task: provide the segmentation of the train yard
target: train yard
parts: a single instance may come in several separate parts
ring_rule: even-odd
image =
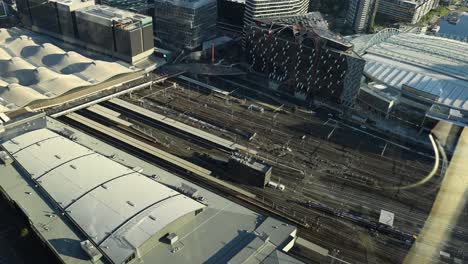
[[[237,199],[244,197],[243,201],[289,219],[300,226],[300,236],[331,250],[346,261],[362,263],[400,263],[423,226],[436,194],[442,177],[439,173],[426,184],[415,189],[403,190],[396,187],[412,184],[424,178],[431,170],[434,162],[431,153],[419,153],[407,151],[398,144],[368,135],[359,131],[366,128],[353,129],[345,125],[334,115],[322,110],[312,111],[291,107],[273,99],[233,86],[228,88],[230,92],[216,92],[180,79],[172,79],[124,97],[100,103],[97,110],[90,108],[81,110],[60,119],[109,141],[109,133],[118,134],[130,140],[120,144],[136,154],[144,155],[128,147],[137,145],[142,142],[155,148],[159,154],[182,163],[174,168],[165,163],[158,163],[180,174],[187,174],[187,170],[180,169],[186,166],[199,170],[199,174],[207,174],[203,179],[190,176],[192,180],[205,181],[214,188],[226,179],[223,169],[209,161],[229,158],[234,153],[261,160],[273,167],[272,181],[285,185],[285,191],[267,187],[261,188],[236,182],[230,182],[222,187]],[[468,225],[462,221],[451,230],[460,236],[446,244],[446,248],[458,248],[466,245]],[[395,213],[394,229],[386,230],[371,223],[377,223],[381,209]],[[102,130],[98,131],[90,126],[84,129],[83,121],[101,123]],[[145,157],[152,160],[146,152]]]

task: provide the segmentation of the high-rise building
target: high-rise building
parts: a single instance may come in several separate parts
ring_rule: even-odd
[[[217,0],[218,18],[218,28],[222,30],[229,31],[237,33],[242,33],[243,27],[243,21],[245,6],[245,0]]]
[[[84,47],[116,57],[131,63],[135,63],[144,59],[151,55],[154,47],[153,40],[152,17],[142,15],[102,5],[95,5],[94,1],[80,0],[18,0],[17,3],[19,16],[23,24],[38,32],[44,33],[63,40]]]
[[[309,102],[316,101],[323,101],[352,108],[356,100],[365,61],[353,52],[353,45],[346,41],[341,37],[328,30],[326,23],[318,12],[304,15],[256,19],[248,27],[245,37],[245,47],[248,61],[254,71],[263,75],[268,78],[270,88]]]
[[[128,61],[138,61],[152,54],[154,50],[154,46],[152,18],[131,12],[103,5],[96,5],[78,10],[75,15],[77,32],[80,40],[85,43],[93,49],[103,49],[106,51],[112,51],[112,53]]]
[[[121,9],[129,10],[136,11],[134,10],[139,10],[148,6],[148,0],[100,0],[100,4],[106,5],[114,7]]]
[[[308,12],[309,4],[309,0],[246,0],[246,4],[244,16],[244,25],[246,26],[252,23],[256,19],[271,17],[287,16],[296,15],[306,14]]]
[[[154,16],[155,22],[155,31],[156,35],[166,46],[176,48],[194,49],[200,46],[205,41],[216,36],[217,10],[217,0],[177,0],[173,1],[161,0],[155,0],[155,12]]]
[[[438,6],[440,0],[380,0],[378,7],[379,16],[384,16],[390,20],[398,22],[406,22],[414,24],[416,23],[423,17],[432,9]]]
[[[346,23],[351,26],[356,33],[367,32],[372,27],[379,0],[350,0],[346,16]]]

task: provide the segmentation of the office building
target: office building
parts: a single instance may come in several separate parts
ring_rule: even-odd
[[[219,29],[224,30],[230,31],[241,34],[243,29],[243,21],[245,6],[245,0],[217,0],[218,20],[217,24]]]
[[[440,0],[379,0],[378,9],[379,16],[395,22],[405,22],[413,24],[417,23],[423,17],[431,10],[437,6]]]
[[[192,50],[201,46],[203,42],[216,36],[217,12],[217,0],[195,0],[197,1],[183,0],[170,1],[164,0],[155,0],[155,12],[154,16],[155,20],[155,33],[157,38],[160,39],[164,47],[179,49],[187,49]]]
[[[107,6],[95,5],[94,1],[68,0],[55,0],[51,1],[39,0],[17,0],[19,14],[23,24],[38,32],[44,33],[71,43],[113,56],[131,63],[135,63],[149,57],[153,52],[153,42],[152,21],[151,17],[141,15]]]
[[[121,9],[136,11],[148,8],[149,5],[148,0],[100,0],[100,4],[109,6]]]
[[[379,0],[350,0],[349,3],[345,22],[350,26],[351,26],[355,33],[359,33],[368,32],[372,28]]]
[[[96,5],[81,9],[76,12],[76,26],[78,35],[80,40],[95,49],[100,49],[104,51],[110,51],[117,56],[128,61],[139,61],[147,57],[153,53],[154,47],[152,20],[151,17],[138,14],[102,5]]]
[[[250,25],[245,37],[247,58],[254,71],[264,74],[269,80],[270,88],[278,90],[306,101],[325,101],[350,108],[354,105],[359,89],[360,80],[365,62],[353,52],[353,46],[337,35],[328,30],[326,23],[319,13],[310,13],[306,15],[258,19]]]
[[[309,0],[274,0],[276,1],[268,0],[246,0],[245,5],[244,21],[244,25],[247,26],[253,22],[256,19],[271,17],[288,16],[305,14],[308,12],[309,4]]]

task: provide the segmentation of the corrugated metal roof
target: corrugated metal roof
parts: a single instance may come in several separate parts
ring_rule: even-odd
[[[384,41],[369,48],[363,57],[366,61],[366,65],[364,70],[365,74],[377,81],[384,83],[392,87],[399,89],[405,84],[417,89],[423,91],[436,95],[440,97],[437,103],[456,109],[468,111],[468,52],[468,43],[435,37],[409,33],[402,33],[393,36]]]
[[[90,239],[101,248],[113,262],[120,263],[126,259],[145,241],[164,227],[186,214],[205,207],[206,206],[174,190],[74,142],[46,129],[41,129],[26,133],[2,144],[15,158],[21,165],[59,205]]]

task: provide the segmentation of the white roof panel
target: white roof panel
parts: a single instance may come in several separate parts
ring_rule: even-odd
[[[125,221],[154,203],[166,199],[179,193],[146,177],[139,174],[136,174],[131,177],[122,177],[106,183],[105,186],[95,189],[71,205],[68,209],[71,211],[70,216],[87,232],[90,237],[94,237],[94,241],[99,243],[111,232]],[[91,207],[94,214],[93,216],[88,215]]]
[[[105,245],[101,248],[114,263],[121,263],[126,259],[143,243],[161,229],[186,214],[205,207],[206,206],[172,189],[74,142],[46,129],[40,129],[23,134],[2,144],[15,158],[30,175],[35,179],[39,177],[38,183],[94,243],[99,244],[105,240]]]
[[[3,143],[3,145],[9,152],[13,154],[22,149],[32,144],[36,144],[37,143],[41,144],[42,141],[53,138],[59,137],[61,136],[46,129],[42,130],[38,130],[32,137],[32,134],[27,133],[16,137]]]
[[[41,178],[41,184],[45,189],[49,190],[49,193],[61,206],[66,207],[73,201],[92,189],[107,181],[111,180],[117,177],[121,177],[136,172],[128,168],[121,166],[114,166],[115,162],[99,154],[96,153],[91,155],[85,156],[67,163],[67,166],[62,166],[48,173]],[[61,188],[61,186],[67,186],[67,188]],[[89,177],[88,175],[94,175],[93,177]]]
[[[163,228],[179,218],[198,209],[201,209],[205,206],[183,195],[177,195],[162,201],[154,205],[147,210],[141,213],[105,240],[101,245],[101,249],[118,262],[125,260],[129,254],[127,253],[123,255],[121,254],[127,251],[131,254],[132,248],[141,244]],[[126,241],[129,245],[124,245],[121,241]],[[177,211],[173,209],[177,207]]]
[[[77,144],[77,147],[71,147],[71,145],[76,144],[69,140],[63,137],[55,137],[43,141],[38,144],[32,144],[23,149],[15,154],[14,155],[17,161],[21,163],[24,167],[35,180],[40,178],[50,171],[66,165],[67,163],[71,161],[87,155],[92,155],[94,152]],[[35,133],[31,132],[26,134],[34,137]]]

